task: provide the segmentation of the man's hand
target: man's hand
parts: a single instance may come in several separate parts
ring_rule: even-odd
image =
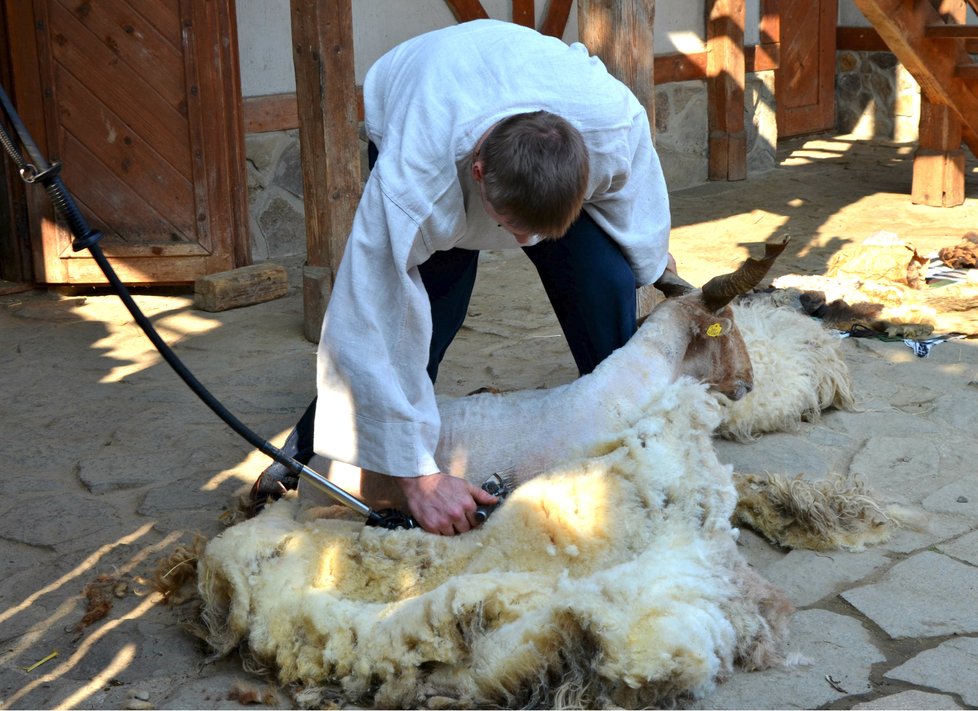
[[[476,508],[481,505],[490,505],[498,502],[498,498],[460,478],[438,473],[430,475],[417,477],[404,477],[395,479],[408,504],[409,511],[421,527],[429,532],[449,536],[468,531],[477,525],[474,516]]]

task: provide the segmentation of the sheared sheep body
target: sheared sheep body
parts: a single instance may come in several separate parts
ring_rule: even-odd
[[[481,394],[460,398],[444,398],[439,401],[442,426],[436,458],[443,472],[464,477],[479,485],[493,472],[508,471],[520,482],[557,464],[604,451],[615,444],[614,433],[624,432],[647,413],[661,388],[683,375],[707,382],[714,388],[739,397],[752,387],[751,366],[744,343],[728,309],[721,315],[705,312],[694,298],[682,297],[661,303],[627,344],[610,355],[595,371],[563,386],[545,390],[525,390],[499,394]],[[706,337],[715,353],[704,353],[705,348],[694,345]],[[702,333],[715,323],[719,333],[708,337]],[[723,360],[723,368],[714,364]]]

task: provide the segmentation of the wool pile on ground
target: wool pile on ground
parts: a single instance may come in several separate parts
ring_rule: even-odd
[[[420,532],[368,529],[357,521],[309,518],[296,498],[284,498],[253,519],[234,526],[209,543],[197,569],[210,645],[222,653],[241,648],[254,665],[272,670],[280,682],[308,689],[329,688],[346,702],[387,707],[451,706],[642,707],[706,694],[738,665],[752,670],[780,663],[791,607],[782,594],[750,569],[735,546],[737,533],[730,523],[736,501],[731,469],[717,460],[710,438],[720,419],[719,406],[701,385],[682,380],[664,388],[653,409],[628,431],[613,434],[594,456],[556,468],[518,488],[480,530],[448,539]]]
[[[843,331],[858,325],[904,338],[925,338],[932,333],[978,335],[978,273],[973,269],[964,269],[957,279],[947,281],[929,273],[936,256],[918,254],[916,250],[893,233],[881,232],[871,236],[858,245],[846,248],[834,257],[824,275],[785,274],[772,281],[773,287],[803,296],[807,293],[817,293],[826,305],[845,304],[850,308],[849,318],[840,318],[826,325]],[[960,250],[973,253],[975,246],[970,232],[957,248],[940,250],[946,264],[967,265]],[[874,306],[870,313],[865,309]]]
[[[927,524],[926,515],[921,511],[894,504],[885,504],[859,480],[837,475],[814,481],[798,476],[792,478],[770,473],[738,473],[734,475],[739,498],[733,521],[739,525],[750,527],[771,542],[784,548],[822,551],[835,550],[862,551],[867,547],[887,541],[901,528],[923,530]]]

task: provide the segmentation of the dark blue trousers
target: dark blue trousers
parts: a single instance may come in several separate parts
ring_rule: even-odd
[[[636,327],[636,283],[632,272],[621,250],[583,210],[564,237],[523,248],[537,270],[581,374],[590,373],[600,362],[632,336]],[[477,274],[479,251],[456,248],[448,251],[437,252],[418,268],[431,304],[433,327],[427,371],[433,383],[436,379],[439,366],[465,318]],[[313,457],[313,438],[316,400],[314,399],[283,446],[285,453],[306,464]],[[276,462],[264,472],[281,481],[287,470]],[[369,147],[370,166],[376,159],[376,151],[371,143]]]

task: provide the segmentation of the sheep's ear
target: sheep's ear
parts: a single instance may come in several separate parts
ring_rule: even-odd
[[[695,290],[695,287],[681,278],[674,272],[666,270],[659,279],[653,284],[657,289],[663,293],[665,297],[670,298],[681,296]]]

